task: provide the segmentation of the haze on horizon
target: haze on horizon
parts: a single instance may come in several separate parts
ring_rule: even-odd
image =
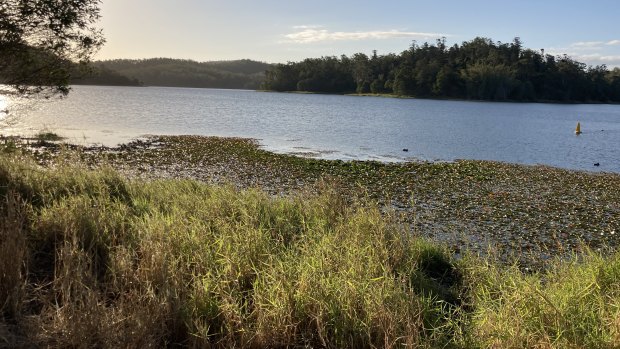
[[[308,57],[350,55],[357,52],[369,53],[376,49],[379,54],[399,53],[408,48],[413,40],[434,42],[437,38],[446,37],[448,45],[470,40],[478,36],[491,38],[495,41],[510,42],[518,35],[528,49],[544,49],[546,53],[556,55],[567,54],[577,60],[592,65],[605,64],[609,67],[620,67],[620,32],[616,23],[620,7],[620,3],[612,0],[574,1],[545,1],[525,0],[518,2],[502,2],[487,0],[429,2],[397,0],[388,3],[360,0],[297,2],[238,0],[234,1],[194,0],[167,1],[161,0],[103,0],[101,26],[108,41],[94,59],[170,57],[204,61],[240,59],[245,58],[273,63],[301,60]]]

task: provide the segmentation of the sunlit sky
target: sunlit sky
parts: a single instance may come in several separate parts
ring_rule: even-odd
[[[408,48],[413,40],[433,42],[444,35],[449,45],[470,40],[477,36],[489,37],[495,41],[511,42],[515,36],[520,37],[525,47],[544,50],[550,54],[567,54],[578,60],[592,65],[606,64],[610,67],[620,66],[620,1],[616,0],[521,0],[517,1],[471,0],[418,1],[414,0],[380,1],[350,0],[277,1],[273,0],[103,0],[101,23],[107,42],[95,59],[168,57],[191,59],[199,61],[226,60],[248,58],[272,63],[302,60],[306,58],[363,52],[369,54],[376,49],[379,54],[399,53]]]

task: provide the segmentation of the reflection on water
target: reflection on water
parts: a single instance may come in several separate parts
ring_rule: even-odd
[[[0,122],[6,118],[8,114],[8,108],[9,102],[8,97],[3,95],[0,92]]]
[[[32,134],[44,128],[61,134],[78,143],[101,143],[111,145],[145,134],[192,134],[257,138],[266,149],[278,152],[297,153],[328,159],[369,159],[382,161],[480,159],[529,164],[543,164],[574,169],[620,172],[620,105],[575,105],[446,101],[274,93],[234,90],[77,86],[65,100],[38,104],[32,109],[21,112],[17,123],[10,128],[10,132]],[[578,120],[582,126],[582,134],[575,137],[574,130]]]

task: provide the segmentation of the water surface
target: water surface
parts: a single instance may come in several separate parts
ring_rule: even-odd
[[[145,134],[187,134],[257,138],[267,150],[333,159],[354,159],[382,161],[480,159],[526,164],[543,164],[571,169],[620,172],[620,105],[577,105],[448,101],[326,95],[294,94],[212,89],[76,86],[66,99],[38,104],[17,112],[11,124],[2,128],[1,133],[32,134],[44,129],[64,135],[76,143],[114,145]],[[583,133],[579,136],[573,134],[577,121],[581,122]]]

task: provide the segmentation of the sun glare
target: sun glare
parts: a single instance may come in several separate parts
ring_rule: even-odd
[[[8,97],[0,94],[0,119],[4,119],[8,113],[8,106],[9,104]]]

